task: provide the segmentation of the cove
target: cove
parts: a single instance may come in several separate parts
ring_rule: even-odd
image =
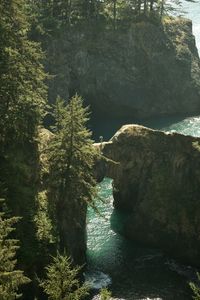
[[[99,196],[104,199],[105,203],[99,203],[99,209],[103,217],[95,215],[93,211],[88,211],[88,263],[90,275],[99,288],[100,287],[112,283],[110,287],[116,300],[117,299],[191,299],[191,295],[188,286],[188,281],[195,279],[196,270],[188,266],[182,265],[155,249],[146,248],[136,243],[128,241],[120,235],[120,229],[123,224],[123,220],[126,216],[112,209],[112,187],[111,180],[107,178],[99,185]],[[165,123],[158,123],[159,129],[166,131],[176,131],[188,135],[200,136],[199,127],[200,129],[200,117],[191,117],[180,120],[171,119],[167,126],[163,127],[161,125]],[[106,274],[110,277],[108,277],[102,274]]]
[[[109,285],[113,295],[114,299],[135,300],[153,299],[162,300],[187,300],[192,299],[191,291],[188,287],[188,282],[195,279],[196,269],[180,264],[156,249],[146,248],[136,243],[128,241],[120,235],[120,227],[123,226],[123,218],[127,217],[113,210],[112,203],[112,184],[111,179],[105,178],[103,182],[99,184],[99,195],[105,200],[104,204],[99,201],[99,209],[104,217],[99,217],[91,210],[88,211],[88,223],[87,227],[88,241],[88,249],[87,253],[88,267],[88,275],[96,287]],[[156,129],[167,131],[176,131],[182,134],[196,136],[200,137],[200,116],[194,116],[190,117],[182,116],[175,116],[144,120],[137,120],[133,119],[119,120],[97,120],[92,126],[94,133],[94,139],[98,142],[99,136],[103,136],[104,140],[108,140],[122,125],[130,123],[138,123]],[[194,3],[183,1],[183,10],[188,11],[187,15],[193,22],[193,33],[195,34],[197,47],[200,49],[200,24],[199,20],[200,8],[200,3]]]

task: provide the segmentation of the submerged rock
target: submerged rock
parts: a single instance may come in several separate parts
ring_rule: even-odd
[[[173,256],[191,264],[200,265],[200,151],[200,138],[186,136],[176,133],[166,133],[154,130],[137,125],[125,125],[116,133],[110,141],[101,145],[101,150],[107,158],[107,168],[105,175],[114,179],[113,184],[114,206],[118,209],[127,211],[127,218],[123,222],[122,234],[129,238],[140,242],[147,245],[158,247],[169,253]],[[113,163],[113,160],[120,163],[119,164]]]

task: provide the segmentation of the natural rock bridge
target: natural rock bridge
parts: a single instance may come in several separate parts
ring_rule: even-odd
[[[128,211],[129,215],[125,223],[123,234],[129,238],[133,239],[147,245],[158,247],[178,258],[190,264],[200,265],[200,149],[200,138],[186,136],[176,133],[166,133],[159,131],[153,130],[137,125],[125,125],[117,132],[109,142],[105,142],[101,144],[95,144],[101,151],[106,158],[108,158],[107,162],[103,161],[97,162],[96,173],[98,178],[101,179],[105,176],[113,178],[113,184],[114,206],[119,209]]]

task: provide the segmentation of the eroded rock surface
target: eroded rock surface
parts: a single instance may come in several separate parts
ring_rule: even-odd
[[[187,19],[166,17],[161,24],[148,21],[133,23],[125,29],[109,30],[92,28],[72,29],[65,31],[49,44],[47,51],[49,59],[48,66],[49,73],[55,75],[50,82],[49,99],[52,103],[59,94],[65,99],[77,92],[84,97],[94,113],[100,117],[117,118],[144,118],[148,117],[178,114],[197,114],[200,110],[200,63],[194,37],[192,33],[192,22]]]
[[[123,227],[122,233],[129,238],[143,243],[147,245],[158,247],[178,258],[192,264],[200,264],[200,154],[199,150],[200,146],[200,139],[175,133],[166,133],[149,129],[138,125],[125,125],[116,133],[110,141],[101,145],[102,151],[105,156],[112,161],[107,161],[107,170],[105,175],[114,179],[113,184],[114,206],[118,209],[127,211],[127,217]],[[112,160],[120,163],[115,165]]]

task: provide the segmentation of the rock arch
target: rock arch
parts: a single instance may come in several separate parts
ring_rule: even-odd
[[[96,144],[107,159],[103,161],[99,161],[99,170],[101,170],[101,178],[107,176],[113,179],[113,186],[114,206],[119,209],[129,211],[129,216],[125,224],[123,234],[130,238],[151,246],[155,246],[160,248],[178,258],[188,263],[196,265],[200,263],[200,150],[200,138],[186,136],[176,133],[166,133],[137,125],[125,125],[117,132],[109,142],[105,142],[101,144]],[[98,167],[96,171],[98,175]]]

